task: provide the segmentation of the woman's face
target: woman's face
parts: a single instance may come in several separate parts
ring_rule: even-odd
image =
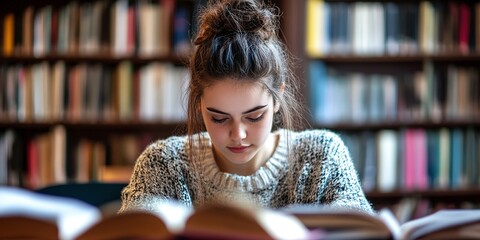
[[[271,132],[273,120],[274,109],[272,96],[259,84],[255,83],[240,83],[232,79],[227,78],[219,80],[215,84],[204,89],[201,101],[201,110],[204,122],[212,142],[217,162],[220,161],[219,165],[243,168],[248,167],[248,165],[257,165],[266,159],[257,159],[261,156],[266,156],[262,151],[270,148],[265,148],[264,146]]]

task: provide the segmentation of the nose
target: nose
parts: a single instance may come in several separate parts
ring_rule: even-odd
[[[236,142],[240,142],[244,139],[246,138],[247,134],[246,128],[243,124],[239,123],[232,123],[232,125],[230,131],[230,138]]]

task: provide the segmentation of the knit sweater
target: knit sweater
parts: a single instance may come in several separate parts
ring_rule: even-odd
[[[307,130],[298,132],[283,130],[278,130],[279,136],[278,144],[271,158],[252,175],[246,176],[222,172],[218,167],[213,156],[210,139],[207,133],[200,134],[200,140],[209,143],[204,157],[196,160],[189,159],[187,137],[183,136],[174,136],[152,143],[137,159],[130,182],[122,191],[122,205],[120,212],[133,209],[155,210],[157,204],[165,200],[177,200],[188,206],[196,207],[215,199],[219,196],[235,198],[239,194],[246,196],[260,206],[270,208],[279,208],[297,204],[316,204],[337,207],[345,207],[367,212],[373,213],[372,207],[365,197],[348,150],[338,135],[326,130]],[[200,146],[197,142],[193,147],[196,152]]]

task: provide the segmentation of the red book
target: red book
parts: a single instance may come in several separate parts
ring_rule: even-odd
[[[416,189],[428,189],[428,174],[427,170],[428,168],[427,163],[428,165],[427,148],[427,138],[426,133],[424,129],[416,129],[415,132],[415,154],[414,152],[415,161],[414,159],[415,165],[415,180],[416,184],[415,185]]]
[[[470,31],[469,33],[470,27],[470,11],[466,3],[460,3],[459,10],[459,37],[458,41],[459,45],[459,49],[460,53],[468,54],[469,50],[469,38]]]
[[[38,163],[39,153],[37,144],[37,140],[34,138],[35,139],[31,139],[28,141],[27,150],[27,187],[31,189],[34,189],[40,186],[39,166]]]
[[[136,27],[136,23],[135,9],[133,6],[129,6],[127,12],[127,44],[126,42],[127,48],[127,54],[130,55],[134,53],[135,51],[135,43]]]
[[[52,11],[51,20],[51,39],[50,37],[51,44],[50,48],[51,52],[55,52],[57,48],[58,38],[58,9],[54,8]]]

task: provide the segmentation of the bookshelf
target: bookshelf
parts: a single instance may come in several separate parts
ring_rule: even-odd
[[[5,3],[0,10],[0,146],[0,185],[16,185],[27,188],[35,189],[56,183],[102,181],[128,181],[133,163],[143,149],[154,140],[185,132],[183,101],[180,94],[188,79],[185,65],[190,48],[189,35],[193,29],[193,13],[198,4],[192,0],[163,0],[157,1],[135,0],[98,0],[76,1],[49,0],[31,1],[20,0],[13,3]]]
[[[479,85],[480,49],[480,1],[377,1],[305,0],[302,56],[308,103],[312,112],[311,125],[316,128],[329,128],[339,133],[349,147],[368,199],[377,207],[396,205],[413,218],[438,208],[461,207],[478,208],[477,202],[480,197],[478,175],[480,136],[480,89]]]
[[[0,182],[34,188],[52,181],[79,181],[102,180],[97,170],[82,170],[82,174],[76,174],[77,162],[104,162],[124,180],[128,178],[128,169],[140,150],[151,140],[185,132],[185,123],[181,116],[167,117],[149,109],[141,115],[139,94],[132,90],[141,87],[127,84],[139,81],[141,75],[155,74],[159,68],[178,69],[168,75],[182,75],[189,45],[174,43],[188,37],[189,31],[194,31],[191,17],[197,5],[204,1],[182,0],[162,0],[157,2],[170,7],[170,22],[161,28],[168,33],[166,48],[158,49],[146,40],[140,39],[143,24],[137,24],[134,33],[123,37],[130,43],[114,41],[113,9],[126,9],[127,20],[130,8],[138,10],[153,1],[133,0],[97,0],[77,1],[47,0],[33,1],[19,0],[14,3],[5,3],[0,10],[1,23],[0,42],[0,81],[1,87],[0,142],[14,150],[0,152],[4,158],[0,162]],[[281,36],[296,59],[296,74],[303,87],[302,96],[313,115],[307,122],[314,128],[328,128],[340,133],[351,150],[368,196],[376,208],[397,204],[406,198],[425,199],[440,203],[452,202],[458,206],[466,202],[477,202],[480,197],[480,180],[472,180],[454,187],[449,183],[444,187],[430,186],[432,179],[425,179],[429,188],[421,187],[404,188],[402,180],[404,171],[402,144],[396,144],[396,165],[386,165],[387,170],[396,173],[396,179],[389,179],[388,190],[380,190],[378,186],[379,178],[377,155],[379,150],[377,141],[384,133],[400,142],[408,130],[419,130],[425,135],[439,135],[442,130],[462,136],[467,144],[472,166],[478,166],[480,138],[480,86],[471,79],[470,94],[466,105],[446,105],[446,99],[466,104],[463,92],[456,92],[457,98],[447,96],[446,89],[460,88],[449,86],[459,78],[479,76],[480,51],[479,18],[479,1],[469,0],[459,2],[457,11],[465,11],[464,2],[470,11],[468,28],[445,28],[444,38],[438,38],[440,30],[435,9],[440,5],[447,5],[455,1],[407,1],[305,0],[299,1],[269,0],[280,7],[283,13],[281,20]],[[70,105],[63,105],[63,111],[57,110],[62,101],[57,101],[53,117],[26,117],[26,111],[34,105],[20,108],[16,98],[7,94],[8,73],[17,76],[38,68],[51,74],[55,72],[81,72],[92,68],[107,74],[100,79],[118,79],[121,72],[126,72],[127,92],[117,91],[131,97],[121,115],[118,99],[109,103],[89,117],[88,110],[77,112],[72,118]],[[108,9],[100,22],[101,31],[90,21],[71,20],[78,25],[72,39],[77,40],[72,48],[59,48],[60,43],[46,47],[43,35],[43,45],[34,43],[33,38],[40,38],[41,31],[34,32],[33,18],[42,16],[44,22],[51,16],[58,20],[55,26],[60,29],[60,13],[68,7],[88,16],[89,9]],[[35,139],[65,139],[66,145],[64,151],[52,155],[65,161],[64,176],[40,184],[37,176],[34,185],[28,171],[29,147]],[[371,82],[390,82],[389,86],[375,85],[376,89],[389,88],[392,94],[370,100],[364,104],[385,103],[382,107],[369,107],[371,114],[360,102],[362,91],[346,92],[351,88],[352,75],[357,81],[355,87],[363,89]],[[31,14],[32,24],[27,32],[22,34],[23,27],[5,27],[8,14],[13,12],[13,20]],[[390,23],[391,19],[379,17],[378,11],[385,13],[387,8],[410,22],[401,26]],[[371,14],[377,18],[367,20],[358,18],[359,26],[348,25],[350,19],[364,15],[370,11],[377,11]],[[403,39],[378,38],[384,28],[385,35],[405,31]],[[366,156],[370,156],[372,174],[365,180]],[[116,159],[118,148],[129,152],[130,159]],[[428,19],[436,31],[419,31],[428,25],[420,19]],[[333,95],[351,99],[353,95],[357,99],[347,102],[327,97]],[[123,147],[120,139],[127,143],[135,141],[136,150]],[[127,174],[115,168],[115,161],[120,166],[126,166]],[[458,18],[456,26],[464,26],[465,19]],[[360,148],[360,143],[370,143],[371,148]],[[8,38],[7,36],[20,36],[22,41]],[[5,173],[12,166],[20,170]],[[443,42],[449,42],[449,47],[440,47]],[[431,93],[444,91],[442,97]],[[393,31],[389,26],[398,26],[397,32]],[[454,39],[447,36],[458,36],[457,46]],[[451,22],[455,22],[455,18],[443,17]],[[424,159],[432,159],[429,151]],[[329,86],[317,85],[327,81]],[[76,161],[79,157],[91,160]],[[416,88],[415,81],[423,83]],[[44,143],[44,149],[53,149]],[[365,36],[360,29],[370,33]],[[370,35],[377,38],[365,40]],[[325,38],[327,32],[334,35]],[[64,79],[73,78],[68,74]]]

